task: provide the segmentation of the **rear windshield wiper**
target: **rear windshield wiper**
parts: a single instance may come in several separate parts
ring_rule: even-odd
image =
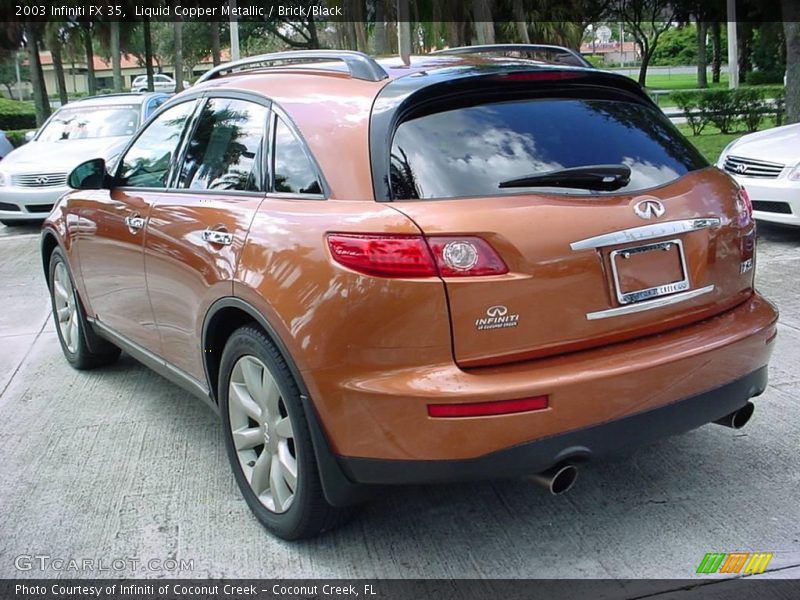
[[[617,165],[593,165],[556,170],[504,181],[499,184],[498,188],[551,187],[558,187],[605,191],[614,191],[624,187],[630,183],[631,169],[625,165],[619,164]]]

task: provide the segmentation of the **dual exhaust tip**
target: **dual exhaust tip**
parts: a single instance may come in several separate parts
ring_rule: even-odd
[[[546,489],[553,495],[560,495],[571,489],[577,480],[578,470],[575,465],[562,463],[540,473],[534,475],[529,478]],[[751,418],[754,412],[754,404],[748,401],[743,407],[713,422],[737,430],[745,426]]]

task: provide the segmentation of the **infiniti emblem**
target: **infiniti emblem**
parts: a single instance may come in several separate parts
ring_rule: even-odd
[[[497,305],[491,307],[487,309],[486,313],[488,317],[501,317],[505,316],[508,312],[507,307],[501,305]]]
[[[36,178],[36,183],[40,185],[44,185],[48,183],[50,179],[46,176],[40,176]]]
[[[748,170],[748,166],[745,164],[740,163],[735,166],[735,171],[740,174],[746,174]]]
[[[666,211],[665,206],[659,201],[654,199],[642,200],[633,206],[634,213],[640,218],[648,220],[654,218],[658,218],[664,215]]]

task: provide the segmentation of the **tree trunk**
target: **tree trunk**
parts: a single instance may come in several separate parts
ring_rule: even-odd
[[[708,88],[707,71],[707,60],[706,41],[708,29],[708,23],[703,21],[698,20],[697,25],[697,84],[699,88]]]
[[[220,37],[220,24],[216,21],[212,21],[210,24],[211,48],[212,61],[214,66],[218,66],[221,62]]]
[[[752,70],[753,31],[754,32],[753,24],[750,22],[739,22],[737,27],[739,50],[739,79],[740,83],[745,83],[748,75]]]
[[[437,1],[432,3],[432,36],[431,45],[433,50],[437,49],[441,46],[442,38],[442,1]]]
[[[377,55],[384,55],[388,54],[385,17],[386,19],[384,0],[377,0],[375,7],[374,43],[374,50]]]
[[[119,92],[123,91],[123,82],[121,66],[120,33],[120,25],[119,21],[112,21],[109,23],[110,33],[110,46],[112,62],[113,81],[114,91]]]
[[[147,79],[147,88],[150,92],[154,91],[153,51],[152,45],[151,28],[149,17],[144,17],[143,22],[144,47],[145,57],[145,64]]]
[[[58,32],[58,24],[51,23],[51,28],[48,35],[47,44],[51,53],[59,98],[62,106],[68,103],[68,96],[66,82],[63,65],[63,59],[61,51],[61,43]]]
[[[495,44],[494,25],[492,14],[491,0],[472,0],[473,12],[473,19],[476,37],[479,45],[491,44]]]
[[[783,18],[783,24],[786,42],[787,81],[785,97],[786,117],[786,123],[800,123],[800,5],[794,0],[782,0]]]
[[[183,38],[182,21],[176,20],[174,23],[175,48],[173,61],[174,71],[174,78],[176,82],[176,92],[182,90],[183,74]]]
[[[713,83],[719,83],[720,79],[722,58],[722,48],[721,25],[720,21],[714,21],[712,25],[712,47],[713,51],[712,64],[712,79]]]
[[[527,26],[527,20],[523,0],[513,0],[513,17],[515,21],[517,31],[517,35],[520,42],[524,44],[530,44],[531,42]]]
[[[38,33],[38,24],[29,22],[24,25],[25,29],[26,43],[29,55],[30,77],[33,89],[36,114],[37,125],[41,126],[50,114],[50,107],[39,54]]]
[[[649,63],[652,57],[653,51],[649,46],[646,41],[638,41],[642,50],[642,60],[639,73],[638,81],[642,88],[646,86],[647,71],[649,66]]]
[[[94,64],[94,54],[92,40],[92,34],[91,25],[84,25],[82,30],[87,66],[87,88],[90,96],[96,95],[97,91]]]

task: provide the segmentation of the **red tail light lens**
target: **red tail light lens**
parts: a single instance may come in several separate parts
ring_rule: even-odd
[[[438,236],[426,238],[433,253],[441,276],[446,277],[461,277],[499,275],[507,273],[508,269],[502,259],[492,247],[482,238],[470,236],[458,237],[449,237]]]
[[[386,234],[352,234],[336,233],[327,235],[328,242],[333,258],[340,264],[358,272],[374,276],[404,278],[440,276],[445,277],[462,277],[507,274],[508,268],[494,249],[483,239],[472,236],[439,236],[426,238],[422,236]]]
[[[334,259],[339,263],[356,271],[369,275],[400,278],[407,277],[428,277],[437,275],[436,266],[430,251],[422,236],[407,235],[351,234],[328,234],[328,243]]]
[[[745,188],[740,188],[738,194],[740,201],[744,208],[749,218],[752,218],[753,212],[753,207],[751,199],[748,193]]]
[[[519,413],[546,409],[549,405],[549,397],[545,395],[522,399],[470,403],[448,404],[434,404],[428,405],[428,413],[430,417],[443,418],[486,416]]]

